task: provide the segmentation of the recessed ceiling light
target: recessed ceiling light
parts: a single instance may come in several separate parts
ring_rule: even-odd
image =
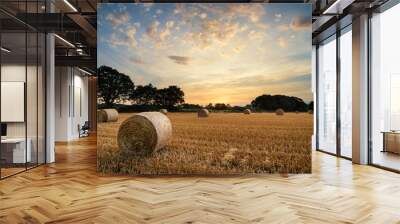
[[[332,13],[331,10],[337,7],[337,6],[341,0],[336,0],[333,4],[328,7],[322,14],[328,14]]]
[[[82,69],[78,67],[78,71],[79,70],[84,73],[90,76],[93,75],[87,71]]]
[[[2,52],[3,51],[7,53],[10,53],[12,51],[6,48],[2,47],[0,48]]]
[[[78,11],[68,0],[64,0],[64,3],[68,5],[73,11],[78,12]]]
[[[74,45],[70,42],[60,36],[56,34],[53,35],[65,43],[73,48],[75,48],[75,45]]]

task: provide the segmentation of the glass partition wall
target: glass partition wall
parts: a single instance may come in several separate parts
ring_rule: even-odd
[[[352,34],[350,25],[318,44],[317,51],[317,118],[317,150],[340,156],[349,159],[352,157],[352,82]]]
[[[336,81],[337,77],[336,70],[336,36],[332,36],[332,37],[319,44],[317,51],[318,75],[317,79],[318,85],[318,94],[317,111],[318,123],[318,145],[317,149],[335,154],[336,152],[336,132],[337,134],[336,123]]]
[[[339,109],[340,113],[339,118],[340,116],[340,155],[348,158],[352,158],[352,38],[351,25],[341,31],[340,40],[339,58],[340,78],[340,85],[339,89],[340,99],[340,105]]]
[[[371,19],[371,61],[370,106],[370,138],[371,142],[370,157],[370,163],[382,167],[398,171],[400,171],[400,102],[399,98],[400,94],[400,59],[399,55],[400,49],[400,34],[397,29],[400,18],[400,3],[381,13],[375,14]]]
[[[45,35],[23,23],[16,20],[7,14],[0,12],[1,21],[5,21],[4,17],[9,21],[13,21],[12,29],[4,23],[0,23],[0,45],[1,49],[0,66],[0,79],[1,83],[0,88],[1,92],[0,103],[1,138],[0,151],[0,178],[2,179],[15,174],[45,163],[45,51]],[[24,2],[20,2],[18,7],[25,8],[25,12],[32,12],[37,9],[30,3],[29,7]]]

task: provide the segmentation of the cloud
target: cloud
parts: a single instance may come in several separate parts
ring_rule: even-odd
[[[125,24],[129,22],[130,21],[130,17],[128,13],[123,13],[119,14],[109,13],[106,18],[112,25],[117,26]]]
[[[102,35],[100,43],[120,47],[113,49],[102,48],[100,63],[109,64],[119,68],[127,74],[132,72],[135,83],[146,84],[150,82],[161,88],[174,84],[180,86],[187,94],[187,102],[194,103],[225,102],[234,105],[249,103],[256,95],[265,93],[286,94],[311,98],[308,76],[302,74],[310,74],[310,63],[311,47],[302,43],[310,38],[305,31],[307,14],[303,10],[298,12],[286,11],[280,8],[268,10],[273,5],[259,4],[264,10],[258,10],[258,6],[234,5],[237,9],[227,4],[203,4],[182,4],[163,6],[156,4],[145,14],[145,9],[149,7],[127,5],[131,18],[125,25],[120,20],[110,17],[106,20],[108,13],[113,12],[117,15],[118,10],[112,9],[105,10],[103,16],[104,25],[100,29]],[[157,15],[157,8],[163,11],[161,15]],[[117,26],[112,24],[111,20],[116,24],[121,24]],[[203,94],[206,88],[208,93]]]
[[[310,17],[302,16],[294,16],[289,26],[291,29],[296,30],[308,29],[311,28],[311,19]]]
[[[255,23],[259,21],[261,17],[265,15],[265,12],[263,4],[229,4],[227,9],[224,14],[229,17],[247,17],[251,22]]]
[[[154,4],[155,3],[148,2],[146,3],[140,3],[143,7],[145,11],[145,12],[149,12],[151,9],[151,8]]]
[[[130,61],[136,64],[144,64],[145,63],[142,59],[138,57],[133,57],[133,56],[129,58]]]
[[[111,35],[110,41],[109,42],[114,46],[128,46],[132,48],[136,48],[137,44],[136,38],[135,37],[137,30],[135,26],[130,26],[124,29],[121,28],[117,30],[114,30],[114,31]]]
[[[242,86],[249,87],[256,87],[268,85],[290,84],[297,83],[308,83],[311,79],[311,75],[309,74],[299,74],[288,76],[284,76],[280,74],[276,75],[271,77],[272,76],[262,75],[255,75],[241,78],[235,79],[228,83],[225,84],[234,87],[238,87]]]
[[[282,48],[286,48],[288,44],[286,39],[282,37],[279,37],[277,40],[277,42],[278,46]]]
[[[274,15],[276,23],[277,22],[279,22],[281,20],[282,16],[282,14],[280,13],[278,13]]]
[[[207,18],[207,14],[205,13],[201,13],[199,17],[202,19],[203,19]]]
[[[157,39],[157,34],[158,28],[160,24],[158,21],[153,21],[149,27],[147,27],[146,32],[146,33],[149,37],[153,39]]]
[[[171,20],[166,22],[164,26],[162,27],[160,23],[156,20],[155,19],[146,30],[147,37],[154,42],[156,47],[163,47],[168,46],[167,40],[172,34],[172,30],[174,29],[175,23],[175,22]]]
[[[185,65],[187,65],[191,59],[189,57],[181,56],[177,56],[171,55],[167,57],[170,59],[174,62],[178,64]]]
[[[226,22],[214,19],[215,20],[202,20],[199,30],[196,30],[192,32],[188,32],[185,39],[193,42],[193,44],[203,49],[208,47],[212,45],[215,41],[219,41],[221,43],[225,43],[232,39],[240,32],[247,30],[247,26],[242,26],[237,23],[230,22]]]

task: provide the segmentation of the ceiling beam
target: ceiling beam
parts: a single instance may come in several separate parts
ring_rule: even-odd
[[[95,57],[87,56],[55,56],[55,65],[58,66],[72,66],[87,67],[93,70],[96,70],[97,62],[96,58]]]

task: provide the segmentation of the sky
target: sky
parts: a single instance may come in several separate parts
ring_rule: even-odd
[[[307,102],[312,101],[311,81],[311,4],[228,3],[175,4],[171,3],[102,3],[98,9],[98,66],[105,65],[112,67],[129,76],[136,86],[150,83],[161,89],[175,84],[184,90],[186,103],[206,105],[210,103],[227,103],[233,105],[247,105],[256,97],[263,94],[281,94],[300,97]]]

